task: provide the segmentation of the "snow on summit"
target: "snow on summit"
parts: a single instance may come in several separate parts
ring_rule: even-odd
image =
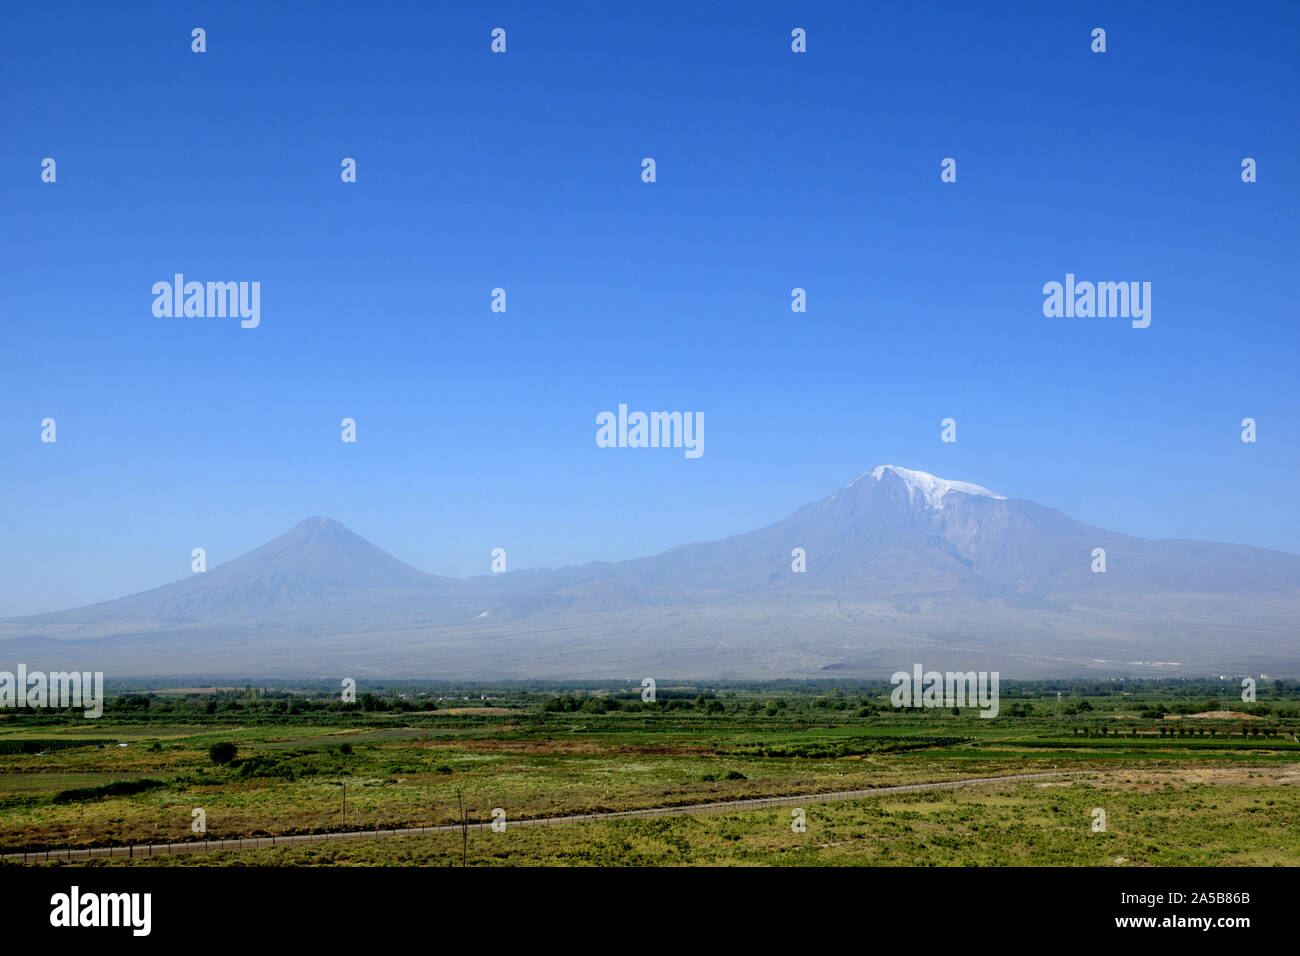
[[[891,465],[883,465],[862,476],[858,480],[868,477],[880,482],[887,471],[902,479],[908,488],[912,502],[916,502],[918,493],[923,496],[926,504],[937,509],[942,509],[942,501],[947,494],[953,491],[969,495],[988,497],[1005,501],[1005,496],[998,495],[981,486],[966,482],[943,479],[931,474]]]

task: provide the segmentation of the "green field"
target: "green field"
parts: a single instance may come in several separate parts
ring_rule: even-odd
[[[148,858],[145,863],[450,865],[469,864],[1162,865],[1300,864],[1300,688],[1280,681],[1262,685],[1259,700],[1218,717],[1228,699],[1221,686],[1203,682],[1003,685],[1001,717],[982,720],[976,710],[895,710],[885,685],[830,681],[771,685],[661,685],[656,703],[642,704],[637,689],[616,685],[375,686],[355,704],[341,704],[321,686],[205,690],[142,687],[117,694],[99,721],[68,714],[10,712],[0,719],[0,852],[202,839],[191,831],[192,810],[202,807],[211,839],[450,824],[489,821],[494,807],[505,810],[507,821],[1056,770],[1095,770],[1087,776],[806,804],[807,831],[794,833],[788,808],[471,832],[465,851],[459,832]],[[235,758],[216,763],[209,748],[233,743]],[[1106,831],[1092,830],[1095,809],[1106,811]],[[95,865],[141,863],[118,857]]]

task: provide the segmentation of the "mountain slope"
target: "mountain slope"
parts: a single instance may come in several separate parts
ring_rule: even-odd
[[[337,522],[312,516],[264,545],[232,561],[187,578],[125,598],[76,609],[0,622],[0,636],[19,630],[32,635],[79,638],[138,633],[181,627],[208,627],[234,624],[311,629],[312,621],[321,617],[341,623],[353,612],[366,611],[374,623],[388,617],[397,626],[414,605],[431,609],[445,603],[440,598],[450,587],[476,593],[461,582],[424,573],[396,559]]]
[[[551,582],[533,580],[530,587],[582,588],[596,581],[614,580],[649,587],[752,594],[755,590],[834,594],[841,597],[958,595],[1023,604],[1076,597],[1103,600],[1129,594],[1174,590],[1239,597],[1296,594],[1300,589],[1300,556],[1241,546],[1184,541],[1150,541],[1088,526],[1032,502],[1000,496],[978,486],[883,465],[863,475],[831,495],[768,527],[722,540],[681,546],[651,557],[556,572]],[[798,546],[806,552],[807,572],[793,574],[791,551]],[[1106,550],[1107,572],[1093,573],[1093,548]]]
[[[1150,541],[1084,525],[1048,507],[896,466],[878,466],[826,497],[769,526],[725,539],[686,545],[646,558],[460,580],[430,576],[392,557],[335,522],[312,517],[260,548],[205,573],[118,601],[0,623],[0,647],[9,653],[58,651],[109,663],[118,673],[227,673],[235,661],[243,673],[361,673],[439,676],[570,676],[656,673],[680,676],[788,676],[826,672],[877,674],[925,657],[1017,673],[1135,673],[1166,670],[1296,672],[1300,661],[1300,557],[1256,548],[1188,541]],[[1092,571],[1095,548],[1106,550],[1106,573]],[[791,570],[794,548],[806,553],[806,573]]]

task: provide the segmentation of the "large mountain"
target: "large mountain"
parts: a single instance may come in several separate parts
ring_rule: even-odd
[[[0,655],[51,669],[103,669],[111,676],[156,674],[489,677],[671,676],[678,677],[884,676],[918,662],[928,668],[1000,670],[1003,674],[1300,673],[1300,556],[1261,549],[1190,541],[1149,541],[1083,525],[1050,508],[897,466],[880,466],[776,524],[727,539],[678,547],[651,557],[461,580],[435,577],[406,565],[331,520],[312,517],[259,549],[200,575],[120,600],[73,610],[0,622]],[[791,569],[796,547],[806,554],[806,572]],[[1093,571],[1095,548],[1105,549],[1106,571]]]

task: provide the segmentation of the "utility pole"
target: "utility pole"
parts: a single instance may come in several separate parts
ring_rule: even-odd
[[[457,788],[458,805],[460,809],[463,839],[462,866],[467,866],[467,821],[464,811],[460,788]]]
[[[342,827],[346,829],[346,782],[345,779],[342,783]]]

